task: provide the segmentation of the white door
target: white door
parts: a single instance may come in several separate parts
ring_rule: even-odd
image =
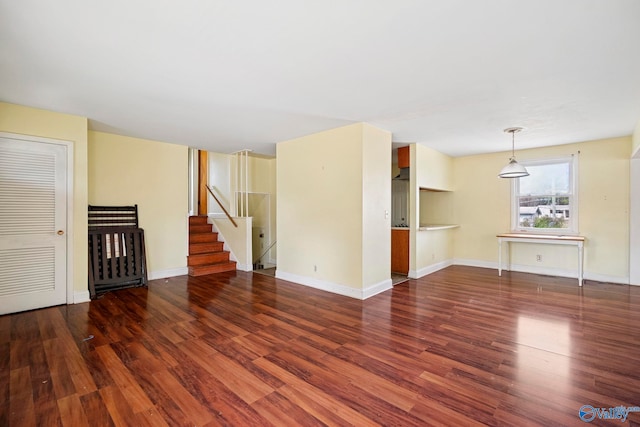
[[[5,136],[0,135],[0,314],[16,312],[66,303],[67,189],[67,147],[64,143],[43,142],[48,140],[37,138]]]

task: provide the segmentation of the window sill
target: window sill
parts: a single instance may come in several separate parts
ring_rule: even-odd
[[[542,235],[540,236],[578,236],[579,232],[571,230],[561,229],[518,229],[514,230],[511,230],[510,233],[515,234]]]

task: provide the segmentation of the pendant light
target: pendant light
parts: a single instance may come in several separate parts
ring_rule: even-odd
[[[519,132],[524,128],[518,127],[512,127],[510,128],[504,129],[504,132],[511,133],[512,137],[512,155],[510,159],[508,164],[500,171],[499,177],[504,178],[518,178],[528,176],[529,174],[525,167],[516,162],[515,155],[515,133]]]

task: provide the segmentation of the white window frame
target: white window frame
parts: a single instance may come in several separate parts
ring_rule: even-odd
[[[569,185],[571,193],[569,196],[570,202],[570,215],[568,219],[569,223],[567,228],[547,228],[521,227],[519,220],[519,190],[520,178],[512,179],[511,188],[511,228],[512,232],[521,233],[564,235],[577,235],[579,231],[578,227],[579,223],[578,194],[578,156],[572,154],[567,156],[532,160],[527,160],[519,161],[524,167],[533,166],[548,165],[562,163],[569,163],[569,167],[570,181]]]

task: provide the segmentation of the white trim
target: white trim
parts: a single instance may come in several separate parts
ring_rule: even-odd
[[[578,275],[576,271],[572,270],[559,269],[553,268],[532,266],[528,265],[511,265],[511,271],[527,273],[578,279]],[[584,273],[584,280],[590,280],[602,282],[624,284],[628,285],[629,281],[628,277],[624,277],[605,275],[594,273]]]
[[[68,196],[67,201],[67,228],[66,232],[67,238],[67,290],[67,304],[76,303],[76,293],[74,289],[74,246],[74,237],[75,233],[74,220],[74,201],[75,197],[74,192],[74,143],[65,141],[64,144],[67,145],[67,192]],[[89,294],[88,285],[88,277],[86,283],[87,289],[80,292]]]
[[[245,272],[249,272],[253,271],[253,265],[248,265],[240,263],[239,264],[236,260],[236,270],[244,271]]]
[[[542,275],[572,278],[577,279],[578,275],[576,271],[570,270],[523,265],[511,264],[511,271]],[[614,276],[601,274],[584,272],[584,280],[589,280],[608,283],[624,284],[628,286],[629,282],[627,277]],[[497,262],[466,259],[454,259],[453,265],[459,265],[492,269],[497,270],[499,266]],[[504,268],[503,271],[509,271]]]
[[[510,271],[552,276],[578,279],[578,275],[576,271],[557,268],[543,267],[534,266],[530,265],[524,265],[512,264],[510,267]],[[503,269],[505,271],[509,270]]]
[[[579,203],[578,196],[579,190],[578,186],[579,152],[577,153],[559,157],[525,160],[519,162],[524,166],[541,166],[555,164],[569,163],[570,182],[569,183],[570,188],[569,203],[570,209],[569,224],[569,228],[549,228],[519,227],[519,210],[516,205],[518,198],[520,179],[512,179],[511,184],[511,201],[510,205],[511,227],[511,232],[516,233],[557,234],[560,232],[565,235],[575,235],[579,234]]]
[[[67,197],[66,228],[65,232],[66,242],[66,303],[71,304],[75,303],[75,295],[74,284],[75,280],[74,271],[74,217],[73,213],[74,205],[74,141],[63,140],[45,137],[5,132],[0,132],[0,137],[19,140],[52,144],[63,145],[66,147],[67,156],[66,161],[66,185]]]
[[[362,299],[364,300],[383,292],[384,292],[393,288],[393,281],[389,278],[378,283],[370,286],[362,290]]]
[[[182,267],[171,269],[159,270],[148,272],[148,280],[154,280],[172,277],[186,275],[188,274],[188,267],[184,266],[186,267]]]
[[[365,289],[355,288],[321,280],[315,278],[284,272],[280,270],[276,270],[276,279],[284,280],[298,284],[333,293],[357,299],[363,300],[392,288],[392,280],[388,279],[373,285]]]
[[[617,276],[605,275],[595,273],[585,274],[584,280],[589,280],[601,282],[619,284],[626,285],[630,285],[630,281],[628,277],[621,277]]]
[[[630,207],[629,218],[630,222],[629,239],[629,268],[630,284],[636,285],[640,285],[640,158],[632,158],[630,161]],[[635,153],[640,153],[640,150]]]
[[[198,196],[199,161],[198,163],[199,154],[199,150],[196,148],[189,147],[188,152],[188,206],[189,216],[197,216]]]
[[[470,259],[466,259],[454,258],[453,261],[453,265],[458,265],[474,267],[493,269],[498,270],[498,262]]]
[[[417,279],[433,273],[440,270],[453,265],[453,260],[449,259],[441,262],[424,267],[418,270],[409,270],[408,277],[412,279]]]
[[[363,290],[304,276],[297,275],[276,270],[276,278],[322,290],[358,299],[366,299],[393,288],[391,279],[384,280]],[[498,262],[456,258],[447,260],[421,269],[417,272],[409,271],[408,278],[417,279],[433,273],[452,265],[458,265],[498,270]],[[524,265],[512,264],[511,271],[559,277],[578,278],[576,271],[570,270]],[[584,279],[601,282],[630,285],[628,277],[624,277],[584,272]],[[189,274],[187,266],[173,269],[161,270],[150,272],[148,276],[149,280],[155,280]],[[88,301],[89,292],[88,291],[76,291],[74,295],[74,303],[80,303]],[[238,270],[246,266],[238,264]],[[251,272],[252,268],[241,271]]]
[[[74,293],[73,300],[73,304],[76,304],[90,302],[90,293],[87,289],[86,291],[75,291]]]

